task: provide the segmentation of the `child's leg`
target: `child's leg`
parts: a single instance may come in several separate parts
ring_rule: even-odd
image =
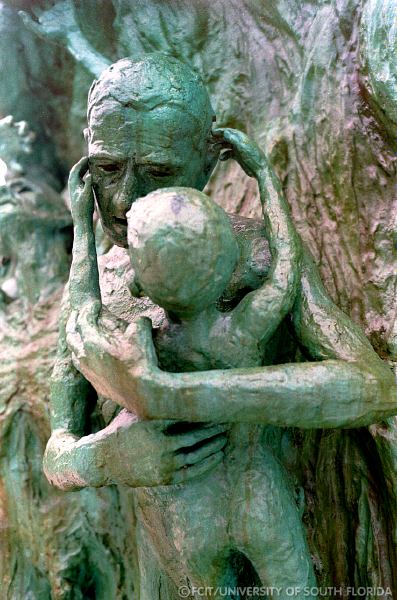
[[[238,477],[233,496],[231,513],[234,517],[232,525],[232,536],[238,550],[248,558],[256,571],[262,586],[268,587],[281,588],[273,593],[275,600],[294,597],[294,599],[308,597],[307,589],[316,585],[312,562],[305,536],[304,528],[300,516],[286,472],[271,450],[265,447],[258,452]]]
[[[141,524],[138,520],[136,531],[136,543],[138,563],[139,583],[139,587],[137,591],[137,597],[140,600],[179,600],[181,597],[177,587],[161,566],[158,559],[155,555],[150,539]]]

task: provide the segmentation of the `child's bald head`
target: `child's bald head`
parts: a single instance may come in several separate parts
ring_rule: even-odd
[[[194,315],[215,302],[221,295],[229,282],[238,258],[238,247],[230,221],[225,212],[206,195],[194,189],[176,187],[158,190],[134,202],[128,214],[128,242],[131,261],[135,271],[137,286],[158,305],[181,316]]]

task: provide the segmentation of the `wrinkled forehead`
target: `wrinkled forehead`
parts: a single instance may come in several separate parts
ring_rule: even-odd
[[[146,153],[153,149],[160,149],[174,151],[185,149],[187,145],[193,148],[197,148],[203,143],[203,137],[206,133],[197,118],[182,107],[164,105],[151,110],[137,110],[133,108],[124,106],[114,100],[92,108],[89,119],[89,128],[88,151],[90,156],[105,151],[112,155],[122,158],[128,156],[132,153]]]

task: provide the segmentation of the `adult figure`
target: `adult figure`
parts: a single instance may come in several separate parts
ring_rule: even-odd
[[[163,373],[156,367],[149,329],[135,330],[141,345],[128,336],[123,344],[123,332],[112,317],[130,314],[125,308],[128,297],[125,283],[114,284],[128,261],[110,255],[100,271],[103,301],[109,310],[102,314],[100,304],[81,297],[85,310],[69,319],[68,343],[81,370],[102,396],[128,407],[133,393],[145,415],[153,419],[176,419],[201,422],[254,422],[279,426],[322,427],[358,426],[373,422],[396,412],[396,397],[393,375],[377,356],[361,332],[328,298],[309,255],[305,251],[299,289],[291,314],[294,338],[309,362],[283,364],[287,360],[275,339],[265,367],[258,369],[219,371],[179,375]],[[248,175],[256,177],[260,191],[271,186],[271,193],[280,193],[265,160],[248,138],[230,130],[211,131],[213,115],[205,90],[198,79],[177,61],[163,55],[154,55],[136,63],[125,60],[103,73],[90,92],[88,141],[91,178],[104,229],[116,244],[125,245],[126,228],[125,215],[134,199],[160,187],[179,185],[203,188],[222,148],[227,149],[226,157],[236,158]],[[138,487],[180,482],[203,472],[221,460],[221,451],[213,452],[213,437],[223,435],[224,427],[216,425],[171,435],[166,423],[138,421],[133,415],[123,412],[98,434],[84,436],[89,405],[83,399],[89,392],[89,385],[74,368],[63,329],[70,313],[66,306],[53,389],[53,433],[47,448],[46,471],[51,481],[65,489],[118,482]],[[249,236],[239,236],[245,260],[240,263],[233,290],[235,295],[256,285],[260,269],[249,269],[259,262],[253,253],[252,237],[260,238],[260,228],[251,227]],[[156,320],[161,319],[161,312],[143,299],[135,304],[135,315],[147,314]],[[163,455],[148,450],[154,438],[164,446]],[[76,193],[84,186],[77,176],[70,182]],[[111,289],[105,284],[111,270],[115,278]],[[83,278],[93,266],[89,264],[80,266]],[[260,274],[265,275],[269,265],[268,261]],[[242,222],[235,222],[237,235]]]

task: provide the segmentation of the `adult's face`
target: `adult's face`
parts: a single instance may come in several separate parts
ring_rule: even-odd
[[[157,189],[172,186],[184,186],[203,189],[216,162],[216,158],[211,152],[195,120],[181,109],[168,106],[148,111],[138,111],[107,101],[106,110],[97,107],[90,115],[88,147],[90,170],[99,212],[105,232],[115,244],[127,247],[127,224],[126,215],[133,201]]]

